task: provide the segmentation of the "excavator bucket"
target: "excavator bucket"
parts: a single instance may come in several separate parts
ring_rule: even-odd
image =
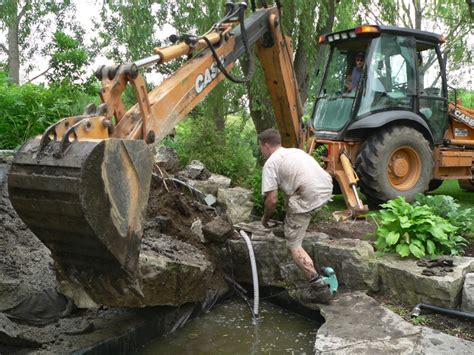
[[[115,139],[74,141],[63,150],[59,141],[53,140],[44,145],[38,137],[24,144],[14,158],[9,175],[8,186],[11,203],[21,218],[46,246],[50,249],[57,266],[69,273],[87,271],[96,275],[117,275],[117,271],[123,275],[134,277],[137,268],[142,232],[142,221],[148,199],[152,168],[152,157],[149,147],[141,140],[131,140]]]

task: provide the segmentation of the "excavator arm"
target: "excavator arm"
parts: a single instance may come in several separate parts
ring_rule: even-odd
[[[250,48],[256,44],[258,56],[262,62],[284,146],[303,146],[304,142],[300,121],[301,111],[296,82],[293,75],[291,41],[281,33],[278,8],[274,7],[259,9],[243,22],[245,3],[235,6],[228,2],[226,16],[203,37],[184,35],[175,38],[176,43],[168,47],[155,49],[153,56],[131,63],[99,68],[96,73],[102,84],[100,95],[103,103],[98,107],[89,106],[83,115],[64,118],[47,129],[42,136],[31,139],[20,148],[13,161],[8,180],[10,200],[21,218],[51,251],[57,272],[80,284],[92,295],[102,288],[112,287],[141,297],[138,263],[143,227],[142,222],[148,199],[153,163],[150,147],[168,134],[225,76],[233,78],[229,73],[235,62],[245,54],[251,59]],[[183,66],[149,93],[139,68],[164,63],[182,56],[190,57]],[[128,84],[132,86],[138,103],[126,112],[121,96]]]

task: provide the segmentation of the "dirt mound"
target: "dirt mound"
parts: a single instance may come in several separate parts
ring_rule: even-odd
[[[9,165],[4,161],[0,161],[0,310],[5,310],[15,305],[20,301],[27,296],[32,295],[47,289],[55,289],[57,284],[53,267],[53,261],[48,250],[26,226],[17,215],[8,198],[7,183],[7,173]]]
[[[191,225],[199,218],[204,226],[204,224],[216,218],[217,214],[214,208],[206,206],[200,203],[186,190],[172,184],[167,184],[166,188],[158,175],[154,175],[152,178],[150,193],[145,219],[144,234],[143,239],[156,238],[160,238],[162,234],[171,235],[182,241],[187,242],[201,249],[205,249],[199,237],[191,231]]]

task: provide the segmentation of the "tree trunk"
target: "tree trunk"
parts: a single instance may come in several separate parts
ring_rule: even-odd
[[[19,37],[18,39],[19,31],[19,21],[21,17],[17,16],[18,10],[18,5],[17,1],[14,1],[14,9],[10,20],[8,24],[8,70],[12,83],[19,84],[20,59],[19,46]]]
[[[304,105],[308,97],[308,93],[314,70],[313,69],[319,66],[322,57],[320,54],[320,50],[321,46],[318,41],[320,35],[331,31],[333,26],[335,14],[335,0],[330,0],[324,3],[327,18],[319,18],[315,34],[309,33],[307,32],[312,32],[312,27],[310,23],[301,22],[298,31],[298,47],[295,54],[294,65],[295,74],[302,105]],[[309,46],[316,46],[316,56],[313,58],[308,58],[308,52]],[[310,12],[309,20],[313,19],[317,5],[314,5]]]

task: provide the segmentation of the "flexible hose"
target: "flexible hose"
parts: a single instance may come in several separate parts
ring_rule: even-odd
[[[465,312],[448,309],[435,306],[427,304],[420,303],[420,304],[415,305],[415,307],[413,308],[411,316],[413,317],[417,317],[419,316],[421,312],[421,308],[423,308],[436,312],[454,316],[459,317],[466,318],[472,320],[474,320],[474,313],[472,312]]]
[[[240,230],[240,235],[245,241],[248,249],[251,266],[253,282],[254,298],[254,311],[253,313],[255,317],[258,317],[259,303],[259,290],[258,277],[256,263],[253,249],[251,241],[249,237],[245,231]],[[254,318],[254,324],[256,324],[256,318]]]

